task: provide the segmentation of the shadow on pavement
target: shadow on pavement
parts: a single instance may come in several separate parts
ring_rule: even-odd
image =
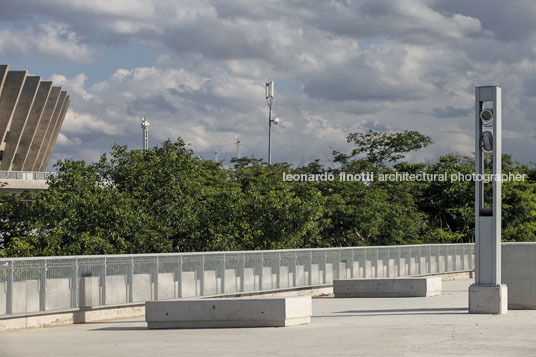
[[[313,318],[334,317],[341,317],[364,316],[406,315],[440,314],[466,314],[469,308],[416,308],[414,309],[401,309],[361,310],[339,311],[334,314],[324,315],[314,315]],[[344,315],[336,315],[338,314],[346,314]]]

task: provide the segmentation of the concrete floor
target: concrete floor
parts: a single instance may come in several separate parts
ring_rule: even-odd
[[[443,295],[435,297],[419,298],[351,299],[318,298],[313,300],[313,315],[312,324],[285,328],[206,329],[196,330],[147,330],[143,318],[120,320],[90,324],[0,333],[0,357],[21,356],[152,356],[156,357],[173,356],[410,356],[536,356],[536,311],[513,311],[501,316],[467,314],[467,291],[471,280],[443,281]]]

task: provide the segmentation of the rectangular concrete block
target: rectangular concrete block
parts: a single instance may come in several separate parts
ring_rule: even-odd
[[[146,319],[149,328],[155,329],[160,328],[213,328],[246,327],[280,327],[310,323],[312,312],[312,300],[310,296],[300,296],[296,297],[272,298],[236,298],[181,300],[163,301],[150,301],[146,303]]]
[[[86,307],[97,306],[101,305],[100,300],[100,290],[99,277],[81,277],[79,280],[79,307]]]
[[[65,309],[71,308],[71,285],[70,287],[71,280],[67,278],[59,279],[54,279],[46,278],[46,311]]]
[[[126,276],[122,275],[107,275],[106,278],[106,304],[119,304],[128,302],[128,296],[127,289]]]
[[[193,297],[197,295],[197,284],[196,273],[194,272],[182,272],[181,277],[181,297]]]
[[[334,294],[336,298],[366,298],[389,297],[424,297],[440,295],[442,288],[442,282],[441,277],[420,277],[416,278],[393,278],[361,279],[335,280],[333,283]]]
[[[536,309],[536,243],[507,243],[502,245],[502,283],[507,285],[508,295],[508,309]]]
[[[132,288],[133,290],[132,296],[133,302],[146,301],[153,299],[153,291],[152,287],[151,274],[133,274],[132,278],[133,286]]]
[[[482,314],[505,314],[508,310],[508,297],[507,286],[503,284],[494,286],[472,285],[469,288],[469,313]]]
[[[176,298],[176,285],[174,279],[174,273],[158,273],[158,299],[164,300]]]

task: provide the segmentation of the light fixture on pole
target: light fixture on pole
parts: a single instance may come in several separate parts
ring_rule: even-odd
[[[240,142],[241,144],[240,136],[238,135],[235,136],[236,150],[236,158],[239,159],[240,157]]]
[[[475,185],[475,283],[469,287],[469,313],[479,313],[502,314],[507,312],[507,286],[501,282],[501,185],[502,165],[501,161],[502,151],[502,133],[501,88],[496,86],[484,86],[475,88],[475,172],[476,176]],[[493,193],[491,199],[484,200],[484,182],[481,178],[486,172],[486,154],[491,158],[490,162],[493,175],[492,185]]]
[[[268,155],[268,165],[271,165],[271,129],[272,123],[277,126],[281,120],[277,116],[272,120],[272,107],[274,96],[274,80],[266,82],[265,93],[266,100],[269,107],[269,118],[268,124],[269,122]]]
[[[148,150],[148,129],[150,125],[150,123],[146,120],[144,116],[142,116],[141,125],[142,130],[143,150]]]

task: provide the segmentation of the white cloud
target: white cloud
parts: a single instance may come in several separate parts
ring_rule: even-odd
[[[68,109],[61,130],[64,132],[76,134],[98,133],[102,134],[113,135],[118,134],[118,130],[116,126],[96,117],[95,114],[87,113],[78,113],[71,109]]]
[[[16,29],[5,29],[0,31],[0,55],[5,56],[18,56],[27,55],[31,53],[39,53],[50,58],[59,60],[88,61],[92,58],[94,51],[84,44],[80,42],[78,35],[70,29],[69,25],[63,23],[47,22],[39,25],[22,30]]]
[[[319,157],[327,160],[332,149],[349,149],[344,139],[349,132],[371,128],[378,130],[419,130],[431,136],[436,145],[412,157],[433,157],[436,153],[452,150],[465,153],[472,152],[474,86],[496,84],[503,86],[504,147],[527,162],[530,150],[522,150],[519,138],[535,130],[536,123],[529,110],[536,105],[536,26],[532,20],[536,14],[536,7],[525,1],[500,2],[496,0],[463,2],[444,0],[376,0],[315,2],[279,0],[255,4],[242,0],[215,1],[137,0],[130,1],[4,0],[0,21],[5,25],[0,32],[0,54],[37,55],[80,61],[91,59],[97,51],[115,50],[133,44],[153,53],[155,60],[125,61],[123,66],[99,64],[103,69],[98,83],[85,75],[87,67],[66,77],[59,65],[52,80],[68,89],[71,95],[71,109],[63,127],[68,136],[61,147],[69,150],[68,140],[80,139],[87,150],[73,153],[87,158],[91,152],[108,150],[113,141],[139,148],[140,136],[139,117],[145,114],[151,123],[150,140],[155,144],[167,138],[181,136],[197,150],[206,154],[216,149],[229,157],[234,153],[234,136],[239,132],[243,141],[242,154],[265,157],[267,142],[267,108],[264,98],[264,80],[276,79],[275,113],[282,118],[282,124],[273,130],[274,159],[298,162]],[[122,63],[120,58],[109,63]]]

